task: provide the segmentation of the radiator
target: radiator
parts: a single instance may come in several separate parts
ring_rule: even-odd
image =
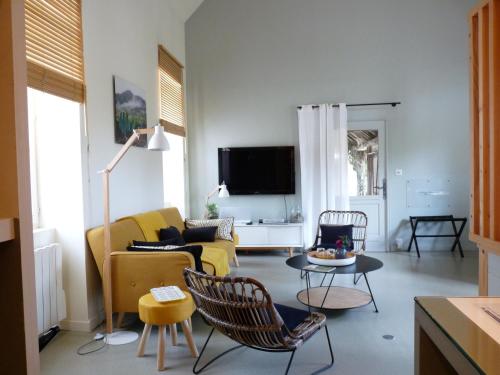
[[[59,322],[66,317],[66,307],[65,296],[62,284],[62,250],[61,245],[57,243],[35,249],[35,277],[36,287],[37,315],[38,333],[40,334],[46,331],[55,325],[59,325]]]

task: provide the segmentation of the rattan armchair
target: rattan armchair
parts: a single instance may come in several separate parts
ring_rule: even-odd
[[[327,326],[325,314],[305,311],[285,306],[274,304],[266,288],[259,282],[251,278],[241,277],[217,277],[204,274],[185,268],[184,277],[189,290],[193,297],[197,310],[205,321],[212,329],[193,367],[193,373],[198,374],[215,361],[224,355],[243,346],[266,352],[291,352],[285,373],[289,371],[295,352],[301,345],[322,328],[325,329],[331,360],[329,364],[314,373],[318,373],[331,367],[335,363]],[[215,329],[239,344],[213,358],[200,368],[196,368]]]
[[[320,243],[321,235],[321,225],[353,225],[352,241],[353,243],[353,251],[357,254],[363,254],[366,250],[367,215],[363,212],[359,211],[345,211],[325,210],[319,216],[315,240],[312,248],[316,248]],[[357,279],[355,274],[354,277],[354,284],[356,284],[361,276],[361,274]],[[301,277],[303,277],[303,273],[301,271]]]

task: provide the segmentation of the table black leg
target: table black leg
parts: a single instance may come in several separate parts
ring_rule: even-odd
[[[357,277],[359,278],[356,278],[356,274],[354,274],[354,285],[358,285],[357,284],[359,280],[362,276],[361,274]]]
[[[411,250],[412,244],[414,240],[415,232],[414,224],[413,223],[413,219],[411,218],[409,219],[412,231],[412,233],[409,245],[407,251],[410,252]]]
[[[455,240],[451,249],[452,253],[454,251],[457,245],[458,245],[461,257],[464,258],[463,249],[460,242],[460,238],[462,233],[465,226],[466,221],[464,219],[461,223],[460,229],[457,231],[456,226],[454,221],[452,221],[452,224],[455,236]]]
[[[419,223],[418,219],[416,219],[414,227],[414,236],[413,234],[416,249],[418,258],[420,258],[420,254],[418,244],[416,232],[417,231],[418,221]]]
[[[375,308],[375,312],[377,313],[379,312],[372,292],[367,278],[366,273],[363,273],[363,275],[367,284],[371,297],[373,303]]]
[[[323,308],[325,302],[328,294],[330,290],[331,286],[332,285],[335,274],[334,272],[332,275],[332,277],[329,284],[326,292],[322,302],[320,306],[320,309]],[[325,274],[326,276],[326,273]]]
[[[323,286],[323,283],[327,275],[327,273],[324,273],[324,276],[321,282],[320,286]]]
[[[305,271],[306,283],[306,284],[307,302],[309,314],[311,314],[310,298],[309,293],[310,284],[309,273],[308,271]]]

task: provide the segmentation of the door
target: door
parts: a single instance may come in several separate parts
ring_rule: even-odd
[[[368,216],[367,239],[366,251],[386,251],[386,174],[385,121],[360,121],[348,123],[348,160],[349,164],[348,171],[348,182],[351,210],[362,211]]]

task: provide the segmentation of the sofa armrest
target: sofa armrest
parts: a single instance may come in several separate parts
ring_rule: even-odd
[[[176,285],[185,290],[187,289],[183,276],[183,270],[187,267],[194,269],[195,268],[193,256],[189,253],[185,252],[143,252],[121,251],[111,253],[112,282],[113,312],[138,312],[138,299],[149,292],[151,288],[170,285]]]

